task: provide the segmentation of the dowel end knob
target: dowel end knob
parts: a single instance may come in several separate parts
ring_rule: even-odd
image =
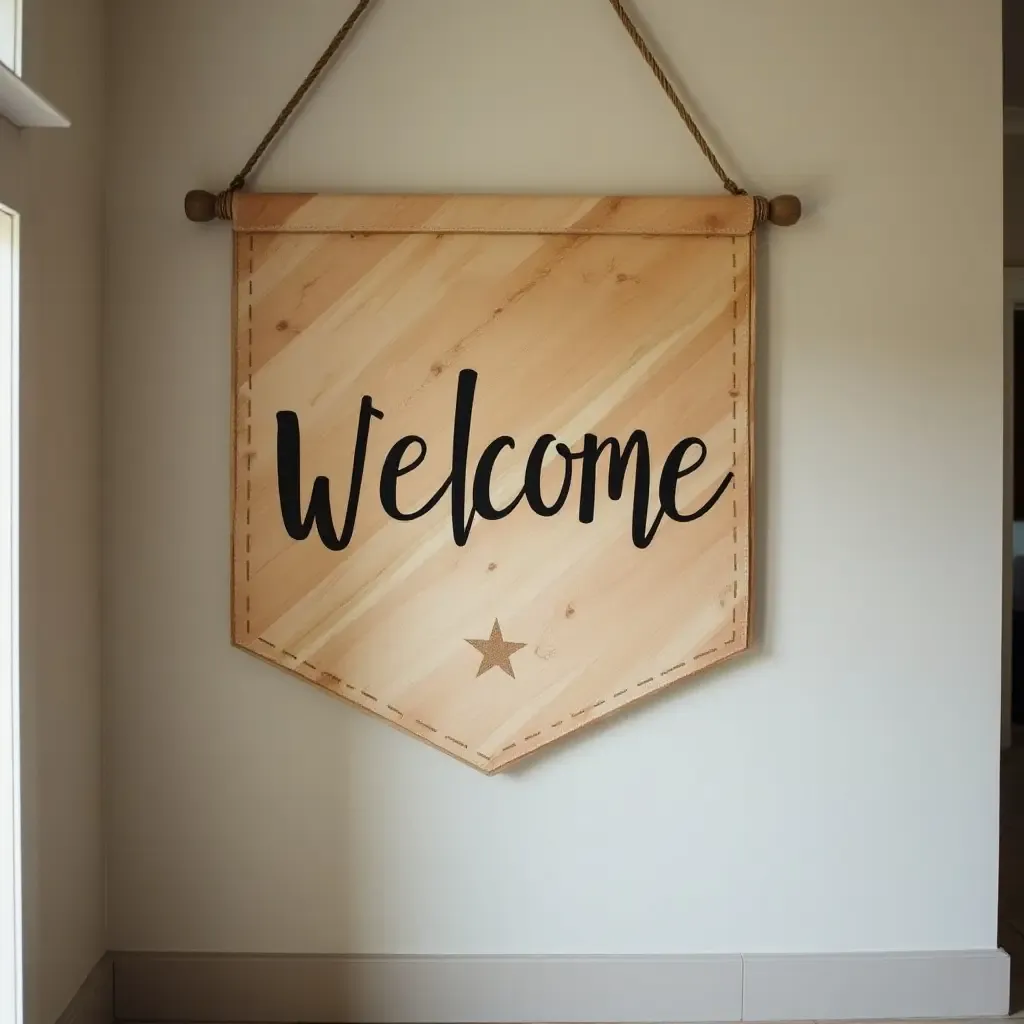
[[[797,223],[800,219],[802,211],[801,200],[795,195],[781,195],[770,199],[768,217],[771,224],[778,226],[791,226]]]
[[[208,191],[200,190],[191,190],[185,195],[184,207],[187,218],[193,222],[208,222],[214,220],[216,216],[216,196]]]

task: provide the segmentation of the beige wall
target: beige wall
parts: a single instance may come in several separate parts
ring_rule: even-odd
[[[111,944],[122,949],[401,953],[660,953],[987,948],[996,943],[1002,512],[1002,257],[1000,0],[642,0],[638,5],[742,182],[767,193],[795,189],[808,203],[804,223],[766,236],[759,317],[759,650],[506,776],[487,778],[229,647],[229,231],[186,223],[180,209],[185,190],[228,181],[336,27],[346,6],[334,0],[114,0],[104,494]],[[266,163],[258,187],[331,190],[713,191],[717,184],[606,6],[589,0],[387,0]]]
[[[26,1020],[48,1024],[58,1016],[104,950],[104,879],[101,803],[99,504],[99,344],[101,324],[103,83],[106,29],[103,0],[24,0],[24,75],[73,120],[72,129],[21,133],[0,121],[0,199],[22,214],[21,453],[21,531],[22,786]]]

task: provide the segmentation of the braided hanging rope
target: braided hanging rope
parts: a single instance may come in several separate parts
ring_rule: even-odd
[[[192,220],[232,219],[232,195],[243,188],[248,177],[307,93],[325,70],[365,13],[376,0],[358,0],[351,13],[275,120],[242,168],[223,191],[215,195],[194,189],[185,196],[186,215]],[[727,191],[736,196],[747,196],[747,192],[728,176],[717,157],[620,0],[608,0],[620,21]],[[799,200],[791,196],[783,196],[770,202],[762,196],[754,196],[754,223],[758,224],[769,219],[778,224],[794,224],[801,214]]]
[[[185,199],[185,212],[190,220],[202,222],[217,219],[230,220],[232,216],[232,200],[234,193],[243,188],[249,175],[305,96],[325,70],[374,0],[358,0],[351,13],[278,115],[238,174],[232,179],[227,188],[215,195],[201,190],[193,190],[187,193]]]
[[[232,180],[226,191],[233,192],[244,187],[246,179],[303,98],[325,69],[371,4],[374,0],[359,0],[354,9],[278,116],[241,170]]]
[[[688,128],[699,147],[727,191],[734,195],[747,195],[746,191],[739,187],[727,174],[654,55],[649,48],[635,24],[619,0],[609,0],[628,34],[643,57],[663,90]]]

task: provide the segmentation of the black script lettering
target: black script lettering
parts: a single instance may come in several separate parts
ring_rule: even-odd
[[[361,403],[345,521],[341,537],[336,536],[330,500],[330,482],[326,476],[318,476],[314,482],[306,515],[302,516],[300,509],[300,429],[296,413],[287,409],[277,413],[277,470],[279,499],[282,518],[286,531],[295,540],[306,540],[315,522],[320,538],[325,547],[333,551],[340,551],[347,547],[354,531],[365,461],[369,429],[372,417],[383,419],[383,413],[374,408],[370,396],[364,396]]]
[[[631,462],[634,478],[632,498],[631,535],[635,548],[648,548],[665,516],[678,523],[694,521],[713,509],[735,477],[729,472],[708,500],[694,511],[681,512],[677,503],[677,481],[697,471],[707,459],[707,445],[698,437],[686,437],[674,446],[662,466],[658,483],[658,509],[648,524],[652,472],[649,440],[644,430],[633,430],[624,446],[615,438],[600,440],[595,433],[584,433],[581,451],[572,451],[548,432],[535,440],[526,462],[521,490],[505,507],[496,508],[491,493],[495,464],[503,450],[516,448],[515,438],[505,434],[487,443],[472,472],[472,493],[467,510],[470,436],[478,374],[468,368],[459,372],[452,430],[451,473],[420,508],[405,513],[398,506],[398,480],[426,462],[427,440],[416,434],[405,435],[392,445],[382,463],[378,491],[383,511],[394,520],[408,522],[429,513],[450,490],[450,511],[453,539],[458,547],[466,546],[475,516],[497,521],[511,514],[524,497],[535,515],[553,517],[565,507],[574,477],[574,463],[580,462],[579,523],[593,523],[596,509],[598,465],[607,448],[607,495],[613,502],[622,499]],[[384,413],[374,407],[371,395],[364,395],[360,407],[344,525],[340,536],[336,535],[330,499],[330,480],[324,475],[314,480],[307,509],[303,515],[300,496],[300,431],[297,414],[287,409],[277,412],[277,469],[280,509],[286,531],[294,540],[306,540],[314,526],[327,549],[340,552],[350,544],[355,528],[372,419],[384,419]],[[544,465],[552,446],[563,464],[560,489],[553,503],[546,502],[541,488]],[[697,457],[686,463],[692,449]]]
[[[709,500],[693,513],[680,514],[675,503],[675,481],[696,470],[706,458],[706,445],[697,438],[686,438],[672,449],[663,467],[659,483],[659,510],[648,528],[647,519],[650,484],[650,458],[648,438],[643,430],[636,430],[630,436],[624,449],[616,438],[607,438],[599,443],[596,434],[585,433],[581,452],[572,451],[562,442],[555,447],[566,463],[568,474],[574,461],[582,462],[579,521],[584,524],[594,522],[598,461],[605,448],[609,448],[608,493],[612,501],[621,499],[625,486],[625,478],[633,452],[638,451],[633,494],[632,539],[635,546],[642,549],[649,547],[665,513],[676,522],[693,521],[707,513],[720,498],[734,476],[729,473]],[[681,468],[687,450],[695,444],[700,446],[700,456],[692,465]]]
[[[709,500],[693,513],[679,513],[676,503],[676,484],[678,480],[693,472],[701,466],[705,460],[707,452],[706,444],[697,437],[688,437],[677,443],[670,452],[663,466],[659,484],[659,496],[661,508],[673,521],[682,523],[696,520],[708,512],[718,501],[733,479],[733,472],[729,472]],[[699,446],[699,456],[693,464],[682,469],[682,463],[688,449],[694,446]]]
[[[524,479],[524,491],[531,509],[537,514],[543,517],[554,516],[564,505],[568,495],[572,479],[572,458],[564,455],[562,451],[563,445],[556,445],[556,450],[565,461],[562,486],[554,504],[549,506],[544,501],[541,489],[541,479],[544,457],[548,449],[556,439],[553,434],[543,434],[535,443],[528,458]]]
[[[473,492],[473,508],[485,520],[499,520],[510,514],[523,497],[523,491],[520,491],[510,504],[499,510],[493,506],[490,495],[490,486],[494,462],[504,448],[514,449],[515,445],[514,439],[506,434],[488,444],[478,461],[474,475]]]
[[[445,486],[451,485],[451,515],[453,538],[457,546],[461,547],[466,545],[474,514],[472,506],[467,516],[465,506],[469,440],[475,391],[478,374],[469,368],[459,372],[453,432],[452,472]]]
[[[451,488],[451,517],[453,537],[457,546],[466,546],[475,511],[472,505],[466,515],[466,483],[468,468],[468,452],[475,390],[478,374],[469,368],[459,372],[455,411],[453,422],[452,469],[450,474],[424,506],[415,513],[397,517],[407,521],[425,514],[437,504],[447,490]],[[396,476],[416,468],[425,458],[426,443],[420,438],[415,438],[423,443],[422,455],[412,465],[399,470],[400,460],[406,449],[402,446],[390,465],[385,464],[385,472]],[[389,451],[389,460],[395,451],[406,439],[405,437]],[[382,471],[382,500],[385,487]]]
[[[564,459],[582,459],[582,469],[579,517],[581,523],[592,523],[595,514],[597,467],[601,455],[606,446],[610,449],[608,473],[608,494],[613,501],[622,498],[629,461],[635,449],[639,451],[635,473],[632,524],[632,539],[635,546],[642,549],[648,547],[657,529],[662,513],[658,513],[648,534],[647,529],[647,516],[650,482],[650,457],[648,440],[645,431],[635,429],[630,436],[624,449],[616,438],[608,438],[598,443],[597,435],[589,433],[584,434],[583,449],[580,453],[562,452]]]
[[[427,449],[426,441],[418,435],[407,435],[394,444],[386,457],[382,468],[379,489],[381,504],[387,514],[398,521],[409,521],[417,519],[431,510],[441,498],[447,488],[447,481],[420,509],[410,513],[402,513],[397,506],[397,482],[399,477],[417,468],[425,460]],[[407,450],[414,445],[419,446],[419,451],[410,464],[402,466],[401,461]]]

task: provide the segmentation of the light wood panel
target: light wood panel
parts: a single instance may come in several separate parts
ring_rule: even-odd
[[[238,193],[233,197],[232,216],[236,232],[335,232],[552,234],[589,235],[749,235],[754,227],[755,206],[753,197],[725,195],[704,197],[624,196],[356,195],[276,194]]]
[[[747,648],[749,599],[753,234],[691,235],[677,229],[701,200],[662,200],[668,231],[631,231],[653,216],[641,200],[622,200],[614,232],[572,230],[589,216],[561,200],[461,197],[421,208],[406,197],[246,197],[236,209],[235,429],[232,632],[237,644],[486,772],[493,772],[554,741]],[[329,477],[334,539],[342,533],[364,396],[383,416],[370,416],[358,509],[348,546],[329,551],[315,528],[301,541],[286,532],[278,451],[279,412],[293,412],[299,431],[299,512],[305,514],[315,476]],[[464,410],[468,370],[477,375],[467,442],[467,506],[504,508],[521,493],[535,440],[550,433],[554,441],[534,456],[535,484],[504,519],[475,518],[460,546],[457,485],[441,492],[460,444],[454,418],[461,386]],[[609,496],[610,445],[594,458],[594,447],[609,438],[625,446],[635,430],[645,431],[652,477],[640,496],[651,503],[641,526],[634,525],[637,449],[622,474],[620,498]],[[385,511],[381,472],[396,441],[414,435],[426,443],[407,442],[398,475],[382,473],[394,514],[406,514],[437,501],[419,518],[399,520]],[[474,469],[492,441],[511,438],[494,459],[488,492],[473,493]],[[645,535],[663,500],[684,516],[708,508],[690,522],[663,516],[648,544]],[[320,229],[274,230],[269,224],[303,221],[313,203]],[[663,465],[686,437],[693,440],[659,488]],[[537,514],[553,505],[564,488],[565,503],[555,515]],[[594,199],[590,209],[608,211],[613,200]],[[593,495],[592,519],[580,510]]]

